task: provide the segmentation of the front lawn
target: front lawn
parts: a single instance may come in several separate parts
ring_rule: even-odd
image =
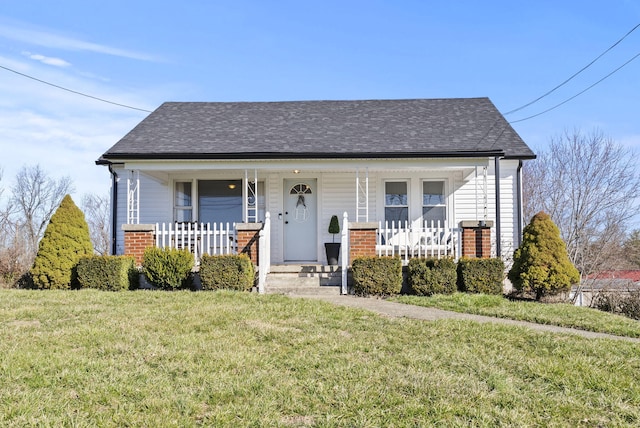
[[[129,292],[0,290],[0,425],[12,427],[105,426],[189,427],[194,426],[359,426],[520,426],[640,426],[640,346],[632,343],[541,333],[518,327],[451,320],[432,322],[381,317],[366,311],[334,306],[321,301],[231,292]]]
[[[431,307],[458,312],[490,316],[580,329],[590,331],[637,338],[640,337],[640,322],[623,316],[611,314],[594,309],[574,306],[569,304],[546,304],[530,301],[511,301],[501,296],[493,295],[455,293],[451,295],[434,295],[430,297],[408,296],[400,296],[392,300],[402,303]]]

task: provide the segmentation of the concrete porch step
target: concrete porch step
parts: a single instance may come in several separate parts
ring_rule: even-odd
[[[339,295],[341,287],[341,269],[337,266],[313,265],[271,265],[271,271],[267,276],[265,287],[265,292],[271,294],[300,295]]]

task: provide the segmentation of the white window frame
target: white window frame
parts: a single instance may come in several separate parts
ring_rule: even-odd
[[[385,222],[390,220],[387,220],[386,215],[387,208],[400,208],[404,207],[407,211],[407,221],[410,222],[411,220],[411,215],[412,211],[411,206],[411,180],[407,178],[389,178],[383,180],[383,217]],[[406,187],[406,193],[407,201],[406,205],[387,205],[387,183],[405,183]]]
[[[420,211],[423,221],[427,221],[424,218],[424,207],[435,208],[443,208],[444,213],[444,217],[442,225],[447,226],[449,217],[447,202],[447,179],[435,179],[420,179],[420,200],[421,204]],[[442,204],[424,204],[424,183],[442,183]]]
[[[174,221],[179,221],[178,218],[179,218],[178,213],[180,211],[191,211],[191,219],[187,221],[196,221],[196,214],[197,216],[196,206],[194,203],[197,199],[196,191],[196,187],[193,180],[174,180],[172,188],[173,188],[172,203],[173,201],[173,217]],[[179,183],[188,184],[191,188],[191,205],[177,205],[177,190],[176,188]]]

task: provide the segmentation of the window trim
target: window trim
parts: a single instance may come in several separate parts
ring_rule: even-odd
[[[442,222],[443,227],[447,225],[449,216],[447,205],[447,180],[443,179],[431,178],[424,179],[424,178],[420,180],[421,207],[421,211],[422,221],[428,221],[424,219],[424,207],[435,208],[443,208],[444,214],[444,218]],[[429,182],[436,183],[442,183],[442,203],[438,204],[424,204],[424,184]]]
[[[386,212],[387,208],[395,208],[402,207],[406,208],[407,212],[407,222],[411,222],[411,215],[412,211],[411,206],[411,179],[407,178],[389,178],[383,180],[383,192],[382,196],[383,204],[383,218],[385,222],[391,222],[386,217]],[[406,187],[406,196],[407,200],[406,205],[387,205],[387,189],[386,187],[387,183],[405,183]],[[403,220],[399,220],[398,223],[403,222]]]
[[[197,206],[193,203],[197,200],[197,196],[195,192],[194,180],[174,180],[173,185],[173,196],[172,200],[173,210],[173,220],[178,223],[178,211],[191,211],[191,219],[187,221],[194,221],[197,214],[196,207]],[[182,206],[177,204],[177,188],[176,188],[179,183],[189,184],[190,188],[191,205],[186,205]]]

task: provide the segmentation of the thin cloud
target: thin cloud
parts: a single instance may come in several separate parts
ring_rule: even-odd
[[[71,51],[85,51],[138,60],[145,61],[158,61],[158,59],[150,55],[128,50],[116,48],[60,35],[50,31],[34,30],[6,24],[0,24],[0,37],[42,47],[53,48]]]
[[[72,64],[60,58],[50,57],[25,51],[21,53],[27,57],[34,60],[39,61],[45,64],[60,67],[68,67]]]

